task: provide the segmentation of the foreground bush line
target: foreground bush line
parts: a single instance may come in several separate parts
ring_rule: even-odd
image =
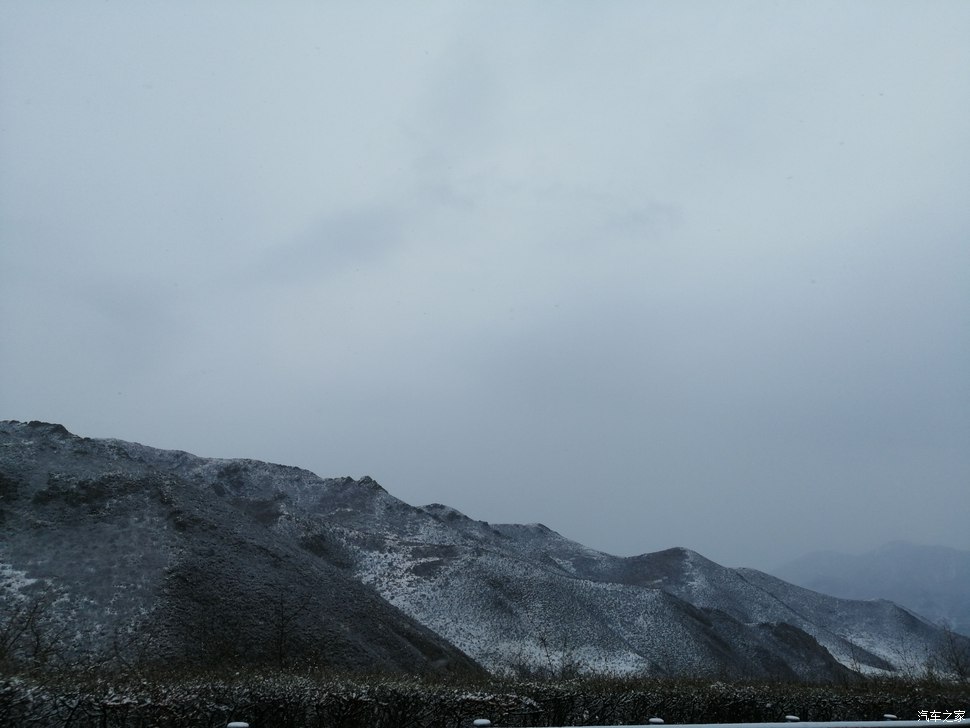
[[[659,716],[669,723],[764,722],[783,720],[785,715],[796,714],[803,720],[879,720],[887,712],[914,721],[921,710],[970,711],[970,686],[936,681],[875,681],[839,686],[618,678],[590,678],[559,681],[472,680],[345,676],[261,671],[231,674],[172,674],[99,676],[71,674],[40,676],[0,676],[0,725],[15,727],[129,728],[224,727],[231,720],[247,721],[252,728],[467,728],[475,718],[487,717],[497,726],[553,726],[638,724]]]

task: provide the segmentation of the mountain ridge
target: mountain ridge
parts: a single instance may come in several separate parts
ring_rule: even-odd
[[[187,659],[327,660],[347,669],[454,669],[549,674],[600,672],[846,681],[859,672],[894,674],[924,668],[944,637],[935,625],[895,605],[841,600],[798,587],[752,569],[728,569],[682,546],[631,557],[616,557],[581,545],[540,524],[488,524],[441,503],[415,507],[398,499],[370,477],[322,478],[305,469],[244,459],[213,459],[112,439],[79,438],[59,425],[0,421],[0,522],[15,523],[0,540],[0,559],[12,577],[0,580],[0,597],[10,606],[30,592],[23,580],[44,579],[72,607],[59,617],[76,628],[79,651],[93,652],[121,634],[136,648],[151,634],[161,654]],[[249,653],[232,648],[235,634],[242,634]],[[74,562],[61,563],[64,548],[73,549]]]

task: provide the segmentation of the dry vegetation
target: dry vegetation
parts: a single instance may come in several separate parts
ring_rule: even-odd
[[[212,674],[161,673],[156,671],[105,676],[91,672],[0,676],[0,725],[87,728],[195,726],[213,728],[234,720],[245,720],[253,727],[402,728],[470,726],[473,719],[486,716],[499,726],[619,725],[645,723],[651,717],[661,717],[668,723],[779,721],[791,713],[805,720],[879,720],[887,712],[912,721],[920,710],[968,710],[970,689],[966,682],[944,682],[929,677],[919,680],[875,680],[846,685],[811,685],[788,683],[735,683],[677,680],[597,678],[543,681],[434,679],[379,676],[343,676],[325,673],[265,671]]]

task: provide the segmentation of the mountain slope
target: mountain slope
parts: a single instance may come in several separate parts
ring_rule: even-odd
[[[246,463],[201,460],[183,453],[165,453],[124,443],[76,438],[58,425],[0,423],[0,480],[2,484],[0,556],[7,578],[0,583],[3,614],[9,622],[27,607],[42,603],[45,629],[58,643],[56,656],[64,660],[155,659],[169,663],[213,663],[262,662],[292,664],[307,660],[346,669],[422,671],[436,668],[479,669],[467,656],[387,603],[344,570],[338,554],[301,547],[298,542],[279,538],[267,525],[281,518],[290,496],[281,492],[266,500],[242,497],[234,469],[251,467]],[[326,483],[303,471],[260,464],[254,468],[269,483],[279,471],[289,476],[290,493],[326,489]]]
[[[387,534],[380,548],[359,550],[358,573],[396,604],[493,668],[517,660],[557,668],[579,663],[597,669],[761,677],[831,678],[840,675],[840,665],[871,672],[889,672],[912,668],[939,637],[938,629],[890,603],[847,602],[793,587],[756,571],[728,569],[681,548],[626,559],[585,548],[540,525],[491,525],[470,520],[453,509],[434,504],[423,509],[439,523],[420,525],[420,513],[410,513],[407,536]],[[443,524],[454,529],[449,545],[429,549],[425,541],[408,540],[420,533],[433,533],[440,544]]]
[[[286,664],[307,660],[357,669],[477,669],[466,655],[490,669],[561,673],[588,670],[676,675],[843,680],[854,670],[881,673],[920,668],[942,639],[941,630],[894,604],[845,601],[802,589],[756,571],[724,568],[684,548],[622,559],[584,547],[540,525],[487,524],[440,504],[416,508],[394,497],[370,478],[320,478],[305,470],[248,460],[209,459],[120,441],[77,438],[56,424],[0,422],[0,601],[10,615],[32,599],[43,601],[53,624],[71,628],[62,642],[76,654],[118,654],[127,661],[149,654],[168,661],[207,662],[259,661]]]

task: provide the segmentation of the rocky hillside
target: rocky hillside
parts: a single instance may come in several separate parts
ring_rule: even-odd
[[[346,669],[399,671],[478,670],[477,664],[450,644],[400,611],[356,579],[338,553],[279,534],[287,521],[284,513],[302,488],[326,490],[326,482],[299,470],[250,463],[206,461],[181,453],[154,451],[126,443],[77,438],[58,425],[7,422],[0,424],[0,616],[6,627],[23,628],[23,638],[0,655],[9,661],[82,662],[108,659],[198,664],[263,663],[289,665],[306,660]],[[287,484],[267,500],[245,498],[238,471]]]
[[[392,496],[372,479],[322,478],[300,469],[254,461],[209,459],[120,441],[78,438],[56,424],[0,422],[0,597],[8,623],[36,609],[43,634],[57,635],[57,655],[219,662],[259,661],[282,665],[305,661],[366,670],[477,670],[476,662],[491,670],[562,674],[588,671],[843,681],[855,671],[888,674],[922,670],[943,653],[944,635],[935,625],[892,603],[843,600],[806,590],[753,570],[724,568],[693,552],[678,548],[631,558],[616,557],[583,547],[540,525],[496,525],[474,520],[444,505],[413,507]],[[31,644],[20,642],[18,659],[31,659]]]

